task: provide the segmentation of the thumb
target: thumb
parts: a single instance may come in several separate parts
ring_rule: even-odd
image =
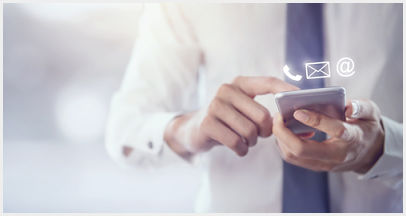
[[[369,100],[350,100],[352,101],[348,101],[345,110],[345,114],[347,118],[355,119],[374,120],[378,118],[379,118],[379,114],[380,112],[376,104],[373,102]]]

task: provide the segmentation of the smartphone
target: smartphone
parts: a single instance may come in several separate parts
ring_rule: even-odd
[[[286,127],[290,129],[293,133],[298,134],[313,132],[315,132],[318,130],[303,124],[295,119],[293,116],[294,112],[299,109],[306,109],[326,115],[333,118],[345,121],[345,89],[342,87],[329,87],[327,88],[322,88],[301,90],[284,92],[277,93],[275,96],[275,100],[279,111],[283,117]]]

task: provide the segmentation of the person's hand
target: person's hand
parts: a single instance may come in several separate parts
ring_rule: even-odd
[[[382,154],[384,141],[384,130],[380,118],[380,113],[379,109],[375,103],[369,100],[354,100],[347,104],[345,113],[347,120],[343,121],[331,118],[324,115],[307,110],[296,110],[294,114],[295,119],[296,119],[304,124],[317,129],[326,133],[330,137],[322,143],[307,139],[310,137],[299,136],[294,134],[287,128],[284,125],[283,119],[279,113],[275,116],[273,124],[273,132],[277,139],[277,142],[282,158],[289,163],[302,167],[316,171],[354,171],[358,173],[365,173],[372,167]]]
[[[224,145],[240,156],[246,155],[249,147],[256,144],[258,136],[267,137],[271,135],[272,131],[272,119],[269,112],[266,108],[255,101],[254,98],[257,95],[286,91],[297,90],[298,88],[274,77],[238,77],[230,84],[222,84],[207,108],[183,115],[176,118],[167,126],[164,137],[165,140],[172,149],[179,154],[186,157],[196,153],[206,151],[217,145]]]

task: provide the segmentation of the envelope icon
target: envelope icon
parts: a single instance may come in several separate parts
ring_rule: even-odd
[[[305,64],[306,72],[306,78],[309,79],[313,79],[326,78],[330,77],[330,63],[327,61],[323,62],[317,62],[307,63]]]

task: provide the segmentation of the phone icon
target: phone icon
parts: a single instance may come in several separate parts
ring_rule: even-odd
[[[294,75],[289,71],[290,69],[286,64],[283,68],[283,71],[286,76],[291,79],[295,81],[300,81],[302,78],[302,76],[297,74],[295,75]]]

